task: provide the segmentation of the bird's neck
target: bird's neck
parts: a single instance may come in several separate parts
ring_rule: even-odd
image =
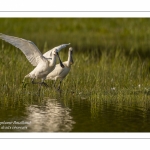
[[[55,66],[56,64],[56,55],[54,54],[52,55],[52,59],[50,65],[51,66]]]
[[[73,64],[72,52],[70,50],[68,53],[68,57],[67,66],[70,67],[71,65],[72,64]]]

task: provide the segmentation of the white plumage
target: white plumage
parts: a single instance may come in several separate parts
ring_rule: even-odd
[[[71,46],[69,49],[68,56],[68,60],[64,62],[63,63],[64,67],[61,67],[58,63],[56,66],[54,70],[47,75],[46,80],[50,79],[51,80],[55,80],[55,81],[56,83],[56,81],[59,77],[60,81],[60,83],[58,89],[60,89],[60,86],[62,81],[68,74],[71,68],[71,66],[73,63],[73,56],[72,58],[73,49]],[[55,87],[55,83],[54,84]]]
[[[54,70],[56,63],[56,55],[58,56],[60,63],[61,66],[63,67],[63,66],[58,54],[59,51],[64,48],[68,45],[70,45],[70,43],[68,44],[63,44],[59,46],[55,47],[44,54],[42,54],[34,43],[32,42],[21,38],[10,36],[0,33],[0,39],[1,39],[7,42],[20,49],[24,54],[30,63],[34,66],[36,66],[33,71],[31,71],[27,76],[26,74],[25,78],[27,77],[32,78],[32,83],[36,83],[34,81],[34,79],[40,79],[43,81],[39,84],[47,85],[44,81],[49,73]]]

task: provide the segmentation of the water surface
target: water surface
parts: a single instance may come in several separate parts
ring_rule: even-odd
[[[150,132],[150,104],[149,100],[142,102],[139,100],[121,101],[113,100],[112,101],[100,100],[99,101],[86,98],[78,97],[72,97],[72,99],[70,100],[58,98],[57,99],[45,98],[43,103],[38,103],[27,106],[23,106],[18,108],[8,108],[10,107],[0,109],[0,132]]]

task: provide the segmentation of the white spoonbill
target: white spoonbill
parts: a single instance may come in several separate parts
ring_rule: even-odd
[[[59,91],[61,84],[62,80],[66,77],[69,72],[71,68],[71,66],[73,63],[73,56],[72,58],[73,49],[71,46],[69,49],[68,56],[68,60],[64,62],[63,63],[64,67],[61,67],[58,63],[55,68],[52,72],[47,75],[46,80],[51,79],[51,80],[55,80],[54,84],[54,88],[55,86],[56,81],[59,77],[60,80],[60,83],[58,89]]]
[[[34,43],[30,41],[20,38],[12,36],[10,36],[0,33],[0,39],[1,39],[9,43],[18,48],[23,52],[30,63],[34,66],[36,66],[33,71],[32,70],[29,74],[25,76],[25,78],[28,77],[32,79],[32,83],[35,84],[39,82],[34,82],[34,79],[41,79],[41,82],[38,83],[41,85],[49,86],[43,81],[45,80],[47,75],[52,71],[53,71],[56,65],[56,55],[57,55],[60,62],[60,65],[63,67],[61,60],[58,53],[61,49],[66,47],[66,46],[71,44],[63,44],[59,46],[55,47],[51,50],[42,55],[42,54]]]

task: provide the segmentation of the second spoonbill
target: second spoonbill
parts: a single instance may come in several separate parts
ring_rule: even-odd
[[[73,53],[73,49],[71,46],[69,49],[68,56],[68,60],[64,62],[63,63],[64,67],[61,67],[58,63],[55,68],[52,72],[47,75],[46,80],[51,79],[51,80],[55,80],[54,85],[55,88],[56,81],[59,77],[60,81],[58,89],[59,91],[61,84],[62,80],[66,77],[69,72],[71,68],[71,66],[74,62],[73,61],[73,56],[72,58]]]

